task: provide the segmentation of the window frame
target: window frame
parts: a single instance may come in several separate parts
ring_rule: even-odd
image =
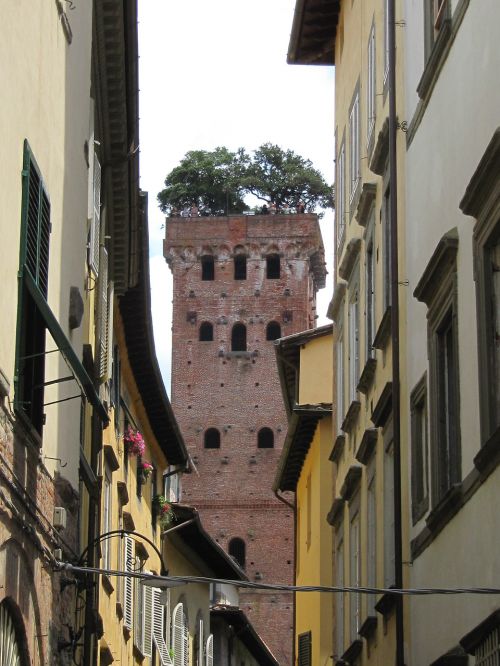
[[[242,254],[236,254],[234,257],[234,272],[233,276],[235,281],[242,281],[247,280],[247,259],[246,255]]]
[[[336,189],[335,193],[336,203],[335,215],[336,223],[336,232],[337,236],[336,240],[337,254],[339,258],[345,240],[346,220],[346,213],[345,204],[346,200],[345,181],[345,132],[344,132],[338,154],[337,175]]]
[[[375,132],[374,133],[376,118],[376,52],[375,29],[375,22],[373,20],[369,36],[367,50],[367,119],[366,142],[367,151],[370,152],[373,147]]]
[[[220,432],[217,428],[213,427],[209,427],[204,431],[203,444],[203,448],[206,450],[215,450],[221,448],[221,436]],[[213,445],[207,446],[207,440],[209,437],[209,433],[217,433],[217,438],[218,444],[217,446]]]
[[[214,328],[212,323],[208,321],[203,321],[200,325],[199,330],[198,341],[203,342],[213,342],[214,338]]]
[[[411,479],[412,521],[414,525],[424,516],[429,507],[429,484],[428,473],[429,445],[427,383],[427,372],[422,377],[411,392],[410,399],[411,441]]]
[[[344,521],[340,520],[335,533],[335,575],[336,587],[343,588],[345,583],[345,573],[344,530]],[[335,639],[337,651],[339,655],[343,654],[345,647],[345,593],[342,592],[335,595]]]
[[[369,215],[368,231],[365,246],[365,327],[365,349],[366,361],[375,357],[375,350],[373,346],[376,330],[376,258],[374,234],[375,222],[375,210],[373,206]]]
[[[201,255],[200,261],[201,265],[201,281],[215,281],[215,259],[213,255],[209,254]]]
[[[352,215],[354,208],[354,200],[360,188],[361,177],[360,130],[360,85],[358,79],[349,110],[349,180],[350,184],[349,191],[350,210]]]
[[[349,553],[350,587],[357,587],[361,586],[361,524],[360,490],[358,489],[349,503]],[[361,593],[354,593],[349,596],[349,625],[350,639],[351,643],[359,638],[358,633],[361,623]]]
[[[266,255],[266,279],[281,279],[281,260],[280,256],[276,251]]]
[[[336,347],[337,351],[336,358],[336,375],[337,419],[337,432],[341,432],[341,426],[344,420],[344,413],[346,408],[345,397],[345,379],[344,375],[345,363],[345,353],[344,344],[345,332],[343,318],[344,303],[343,301],[339,309],[339,319],[337,323],[337,336]]]

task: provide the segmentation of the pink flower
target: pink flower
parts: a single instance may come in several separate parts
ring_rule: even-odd
[[[134,455],[138,455],[142,456],[145,450],[145,443],[141,433],[139,431],[135,431],[129,426],[124,436],[125,440],[128,444],[128,448],[129,454]]]

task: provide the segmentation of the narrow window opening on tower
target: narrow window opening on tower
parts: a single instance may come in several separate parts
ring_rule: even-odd
[[[202,277],[202,281],[214,281],[215,270],[214,261],[214,257],[210,255],[205,255],[201,257]]]
[[[266,257],[266,275],[267,279],[280,279],[280,258],[278,254],[271,254]]]
[[[275,340],[281,337],[281,328],[278,322],[273,321],[269,322],[266,328],[266,340],[271,341]]]
[[[203,322],[200,327],[199,332],[199,341],[213,341],[213,325],[209,322]]]
[[[233,326],[231,338],[231,350],[234,352],[247,350],[247,341],[246,328],[244,324],[238,323]]]
[[[245,566],[246,546],[244,541],[240,538],[236,537],[231,539],[229,543],[229,552],[230,556],[231,556],[243,570]]]
[[[258,448],[274,448],[274,434],[272,430],[267,427],[263,427],[265,428],[260,429],[258,433]]]
[[[204,436],[204,448],[209,449],[220,449],[220,433],[218,429],[214,428],[210,428],[205,431]]]
[[[247,280],[247,261],[246,256],[242,255],[236,255],[234,258],[234,280]]]

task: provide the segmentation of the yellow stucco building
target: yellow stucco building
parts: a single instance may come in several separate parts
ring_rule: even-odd
[[[332,429],[333,352],[332,324],[281,339],[275,343],[283,395],[289,418],[287,435],[278,466],[274,487],[276,492],[295,492],[295,585],[333,585],[332,548],[332,530],[326,521],[333,490],[333,468],[328,458],[331,450]],[[332,653],[332,635],[333,603],[331,594],[315,592],[295,593],[294,612],[294,645],[295,663],[324,664]]]

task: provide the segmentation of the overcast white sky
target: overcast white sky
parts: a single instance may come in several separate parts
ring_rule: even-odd
[[[220,145],[235,149],[241,146],[250,151],[269,141],[310,159],[331,184],[334,178],[334,122],[333,117],[334,75],[332,67],[286,65],[286,56],[296,0],[139,0],[141,188],[149,192],[149,211],[152,303],[157,354],[167,388],[170,384],[171,346],[171,308],[172,290],[171,275],[163,256],[164,219],[156,204],[156,194],[162,189],[164,178],[180,161],[187,151],[195,149],[210,150]],[[326,309],[332,293],[332,268],[333,250],[332,213],[325,215],[322,226],[329,272],[327,287],[320,292],[318,302],[319,323],[326,323]]]

